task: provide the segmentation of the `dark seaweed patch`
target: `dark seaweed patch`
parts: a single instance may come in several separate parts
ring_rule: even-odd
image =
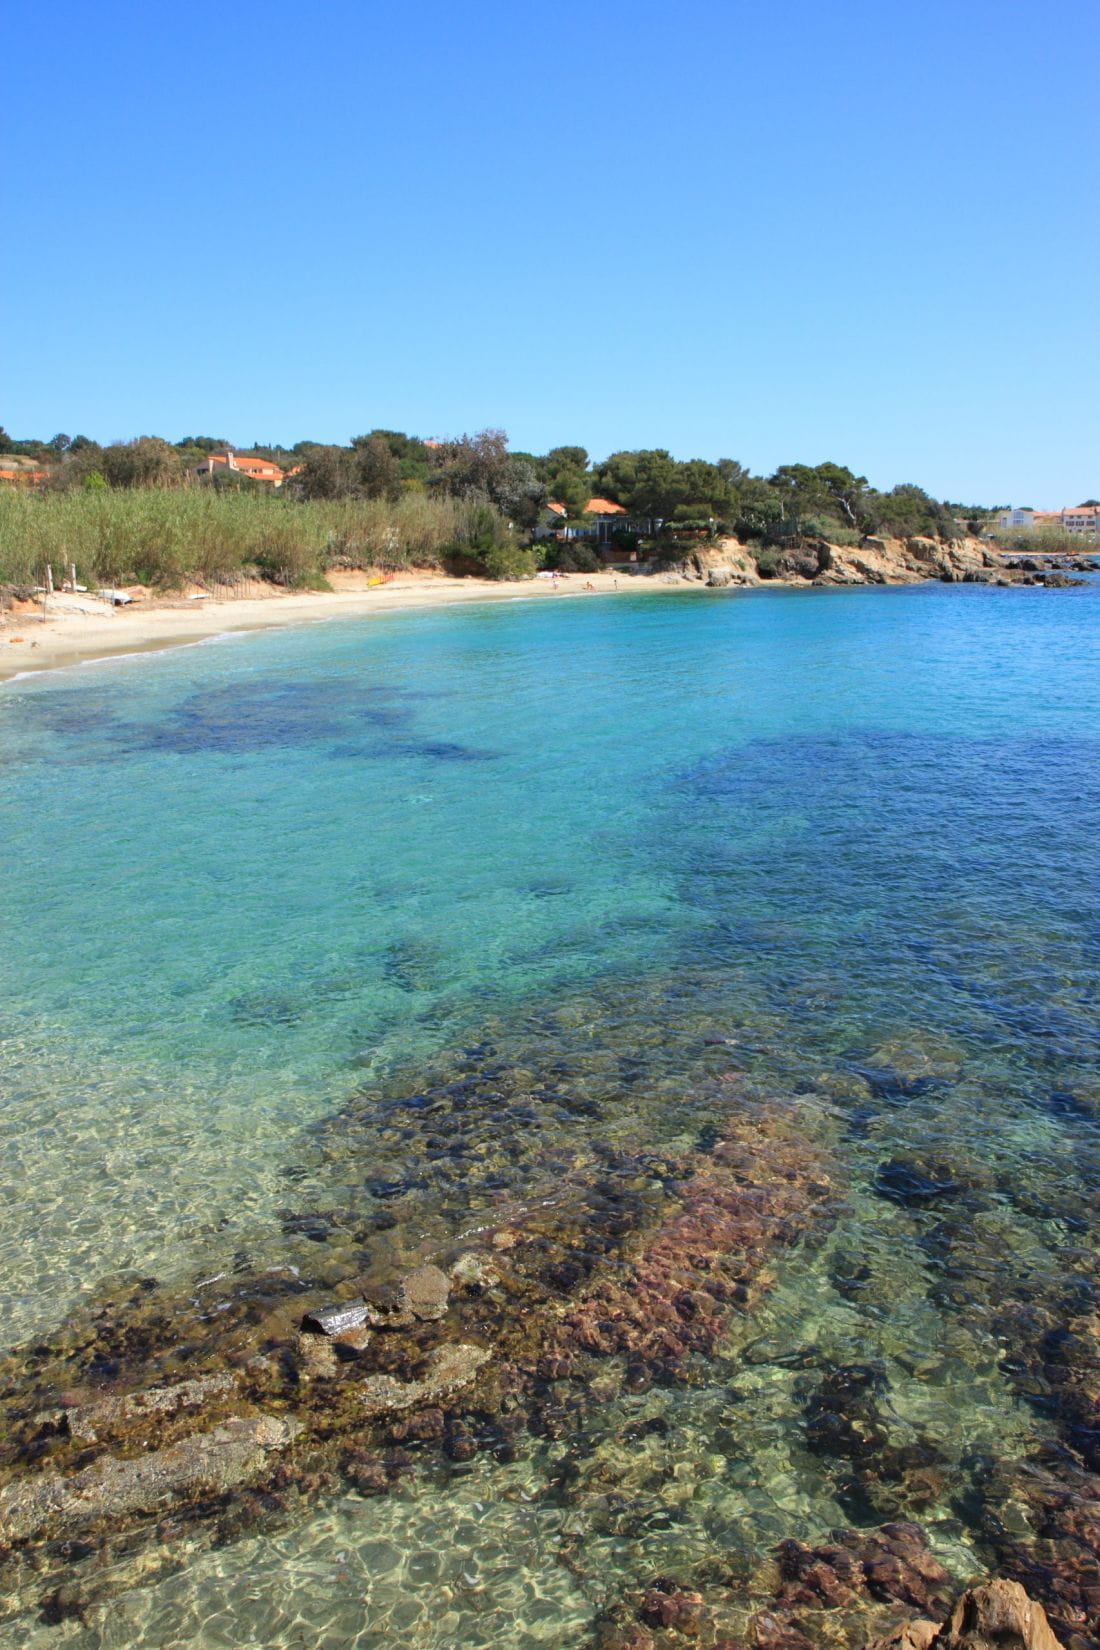
[[[906,1101],[932,1093],[940,1092],[951,1086],[949,1081],[941,1077],[930,1076],[906,1077],[891,1067],[869,1065],[851,1060],[843,1063],[846,1069],[863,1079],[876,1097],[891,1101]]]
[[[110,738],[130,749],[179,754],[213,753],[239,755],[266,749],[302,745],[331,746],[334,741],[352,741],[342,746],[345,751],[386,754],[388,734],[407,737],[414,716],[412,703],[421,696],[406,690],[337,678],[304,681],[266,680],[220,686],[188,695],[161,723],[128,726],[116,720],[106,728]],[[65,729],[65,706],[55,711],[50,725]],[[376,737],[361,743],[354,737],[365,729]]]
[[[497,760],[496,753],[479,750],[450,741],[436,740],[403,739],[395,741],[377,754],[388,757],[405,757],[424,758],[445,763],[474,763]]]
[[[947,1176],[936,1178],[926,1173],[914,1164],[900,1159],[892,1159],[879,1165],[873,1184],[878,1195],[902,1206],[930,1206],[960,1191],[959,1183]]]
[[[306,682],[265,682],[220,687],[190,695],[163,724],[150,725],[131,731],[130,742],[148,750],[187,754],[202,752],[236,754],[306,743],[325,743],[363,724],[383,731],[407,727],[412,713],[395,698],[395,691],[349,683],[341,678]]]
[[[442,983],[442,969],[443,955],[439,948],[429,941],[421,939],[410,939],[393,943],[386,949],[383,973],[387,981],[405,991],[418,992],[439,989]]]
[[[496,760],[496,753],[479,750],[448,741],[418,740],[405,737],[389,741],[343,741],[333,747],[328,754],[337,759],[352,761],[371,761],[404,758],[423,759],[448,763],[473,763]]]
[[[305,1004],[299,999],[293,999],[273,993],[257,992],[241,995],[231,1000],[228,1006],[232,1020],[239,1025],[263,1027],[292,1026],[301,1022],[305,1012]]]

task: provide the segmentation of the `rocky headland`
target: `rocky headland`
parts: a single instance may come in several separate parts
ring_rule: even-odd
[[[1066,573],[1095,571],[1094,561],[1085,557],[1064,558],[1022,557],[1000,551],[987,542],[969,536],[950,541],[918,536],[905,539],[868,536],[855,545],[838,545],[823,539],[807,540],[797,547],[777,550],[766,558],[734,538],[721,539],[715,546],[701,547],[684,566],[684,576],[715,586],[776,584],[830,586],[912,584],[930,580],[1011,586],[1023,584],[1061,586],[1074,582]]]

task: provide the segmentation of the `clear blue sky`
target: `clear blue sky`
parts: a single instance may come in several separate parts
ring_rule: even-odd
[[[909,479],[949,498],[1055,506],[1100,494],[1098,359],[1098,9],[1093,0],[933,0],[904,6],[885,0],[679,0],[512,1],[328,0],[314,8],[271,0],[197,9],[117,0],[57,0],[9,28],[4,75],[3,423],[13,435],[212,435],[251,441],[341,440],[377,424],[435,436],[504,426],[516,448],[669,446],[678,456],[733,457],[763,473],[786,461],[850,463],[881,487]]]

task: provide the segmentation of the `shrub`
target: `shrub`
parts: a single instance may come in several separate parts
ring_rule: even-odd
[[[771,546],[755,545],[750,547],[750,552],[755,562],[758,574],[763,579],[769,579],[778,576],[780,555],[779,551]]]
[[[654,541],[653,556],[659,566],[669,566],[678,565],[687,561],[699,550],[699,540],[663,534]]]
[[[553,541],[543,550],[542,564],[546,569],[569,573],[589,573],[601,570],[603,563],[589,541],[582,539]]]
[[[511,580],[529,578],[536,572],[536,558],[530,547],[514,539],[494,544],[481,558],[487,576],[492,579]]]
[[[470,501],[465,504],[465,518],[457,541],[452,548],[450,564],[456,572],[472,571],[493,579],[515,579],[533,576],[536,569],[536,559],[533,551],[505,523],[496,509],[489,503]]]

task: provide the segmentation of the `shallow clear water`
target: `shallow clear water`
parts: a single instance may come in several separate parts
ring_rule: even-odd
[[[506,605],[271,633],[21,680],[0,692],[0,901],[6,937],[0,956],[0,1325],[9,1344],[46,1331],[115,1274],[283,1262],[316,1245],[301,1216],[354,1201],[396,1213],[395,1249],[410,1256],[504,1200],[532,1206],[627,1142],[656,1150],[694,1139],[714,1103],[704,1030],[729,1037],[721,1054],[760,1089],[802,1098],[807,1128],[844,1165],[845,1202],[824,1244],[780,1264],[776,1287],[718,1354],[712,1385],[607,1398],[560,1488],[568,1441],[530,1441],[516,1461],[412,1481],[382,1501],[339,1500],[285,1531],[209,1552],[112,1605],[108,1620],[25,1632],[90,1645],[453,1645],[508,1644],[584,1643],[596,1611],[624,1586],[738,1551],[748,1563],[784,1536],[915,1512],[904,1503],[864,1505],[862,1488],[806,1444],[807,1372],[872,1358],[884,1365],[895,1432],[935,1440],[950,1487],[918,1510],[938,1552],[962,1575],[983,1559],[956,1492],[983,1453],[1020,1457],[1053,1426],[1003,1375],[994,1304],[1005,1278],[1054,1299],[1073,1254],[1092,1249],[1100,1149],[1098,849],[1100,838],[1100,584],[1064,591],[951,587],[826,592],[692,593]],[[489,1139],[446,1174],[391,1102],[486,1034],[513,1066],[561,1060],[585,1102]],[[947,1163],[969,1189],[966,1218],[944,1238],[937,1208],[898,1194],[894,1164]],[[644,1449],[619,1441],[639,1419],[662,1422]]]

